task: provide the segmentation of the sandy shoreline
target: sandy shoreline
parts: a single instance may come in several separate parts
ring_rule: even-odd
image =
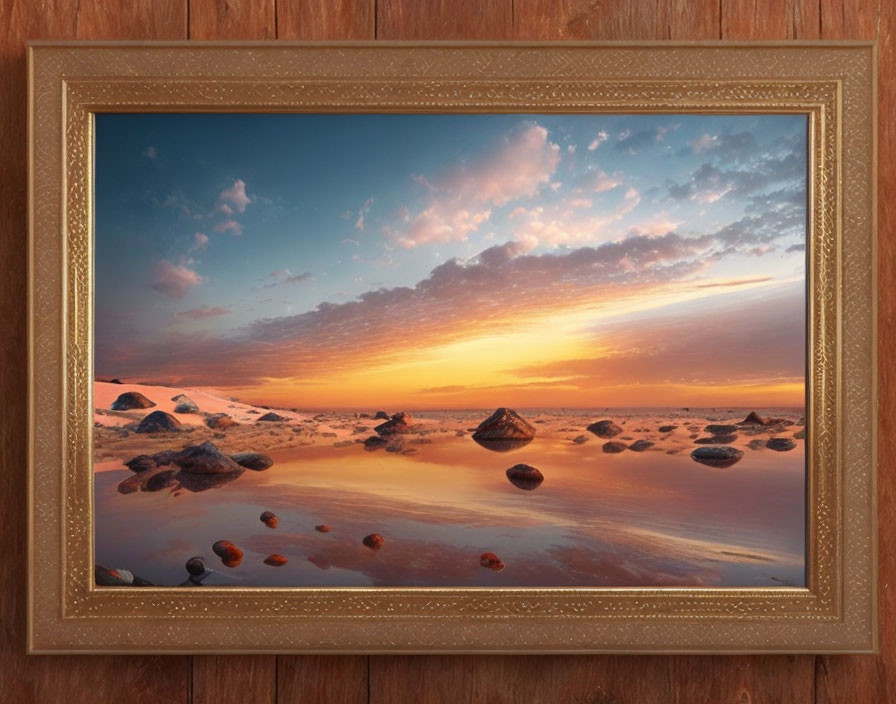
[[[165,449],[175,449],[211,441],[228,453],[250,450],[267,453],[311,446],[339,448],[358,443],[375,434],[374,428],[385,421],[373,417],[376,411],[303,413],[286,409],[272,409],[284,420],[275,422],[258,421],[270,408],[249,405],[198,389],[97,382],[95,386],[94,459],[96,472],[122,468],[122,462],[140,453]],[[611,439],[629,444],[644,440],[653,444],[643,451],[677,454],[700,446],[694,442],[712,435],[705,428],[714,424],[735,424],[744,419],[745,409],[645,409],[633,415],[623,415],[624,409],[552,410],[527,411],[526,416],[540,435],[577,443],[607,441],[587,431],[588,425],[604,417],[615,419],[622,431]],[[415,439],[424,439],[428,443],[443,438],[469,435],[490,411],[483,410],[414,412]],[[757,440],[773,437],[792,437],[804,428],[802,409],[759,409],[761,415],[781,415],[787,425],[759,426],[739,426],[732,441],[725,444],[751,451],[766,450]],[[141,419],[157,409],[172,414],[185,426],[177,432],[142,434],[133,431]],[[140,392],[157,405],[149,408],[115,411],[108,409],[120,393]],[[173,413],[175,405],[171,398],[186,394],[200,408],[198,413]],[[237,422],[223,431],[206,426],[207,417],[224,413]],[[403,438],[405,445],[413,446],[408,438]]]

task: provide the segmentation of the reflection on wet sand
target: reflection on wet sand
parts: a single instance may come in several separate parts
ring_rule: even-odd
[[[749,431],[735,441],[745,454],[735,466],[722,470],[692,461],[689,426],[701,428],[707,420],[678,420],[677,429],[658,431],[662,419],[617,418],[627,443],[649,438],[655,445],[644,450],[604,454],[600,437],[581,439],[585,419],[545,416],[536,436],[496,455],[457,430],[470,422],[462,416],[444,432],[405,438],[402,448],[417,447],[420,452],[365,451],[362,442],[266,449],[275,463],[266,472],[187,476],[186,472],[137,475],[110,467],[96,475],[96,549],[98,563],[127,567],[156,584],[178,585],[188,579],[186,560],[199,557],[209,569],[201,584],[257,586],[767,586],[804,583],[804,472],[802,451],[748,450]],[[221,540],[230,542],[243,553],[238,561],[215,555],[210,548]],[[494,554],[504,569],[482,568],[483,554]],[[373,533],[384,539],[376,551],[362,542]],[[269,511],[279,520],[273,529],[258,518]],[[284,559],[266,562],[273,554]]]
[[[527,439],[505,439],[501,440],[479,439],[474,437],[473,440],[481,446],[492,451],[504,453],[519,449],[529,444],[533,440]]]

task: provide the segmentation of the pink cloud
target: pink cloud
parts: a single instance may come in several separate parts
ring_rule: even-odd
[[[478,229],[481,224],[490,218],[491,210],[487,209],[474,212],[464,209],[453,210],[440,203],[434,203],[431,207],[414,217],[404,234],[396,236],[396,240],[401,246],[409,249],[423,244],[434,243],[440,243],[464,240],[468,234]]]
[[[436,242],[463,241],[491,216],[491,207],[504,205],[520,197],[533,196],[542,185],[548,184],[560,161],[560,146],[549,141],[549,133],[543,126],[528,123],[506,137],[497,147],[465,163],[456,164],[431,178],[416,175],[414,180],[429,189],[427,206],[417,214],[402,219],[407,225],[388,227],[383,230],[406,248]]]
[[[188,252],[201,251],[205,249],[209,241],[208,236],[203,233],[195,233],[193,242],[188,251]]]
[[[595,138],[587,147],[589,151],[594,151],[598,149],[601,144],[607,140],[609,136],[606,130],[600,130]]]
[[[661,235],[676,230],[680,226],[681,222],[671,220],[665,214],[661,214],[656,217],[633,225],[628,228],[629,235]]]
[[[363,232],[365,227],[365,218],[368,213],[373,202],[373,197],[366,199],[362,206],[359,210],[357,219],[354,226],[356,230]]]
[[[247,196],[245,182],[241,179],[237,179],[230,187],[223,190],[219,195],[219,201],[221,201],[222,210],[226,208],[225,213],[232,214],[234,210],[241,213],[245,211],[247,205],[251,202],[251,198]]]
[[[188,293],[190,289],[202,283],[203,279],[197,272],[184,265],[179,265],[167,260],[157,260],[153,267],[151,282],[151,287],[156,291],[172,298],[182,298]]]
[[[538,124],[532,124],[509,136],[499,148],[467,164],[457,165],[430,183],[439,190],[451,192],[480,203],[489,203],[499,206],[519,197],[534,195],[540,185],[548,182],[560,161],[559,146],[548,139],[548,130]]]
[[[558,204],[549,207],[539,206],[529,209],[517,208],[510,214],[515,223],[513,231],[516,238],[530,242],[555,245],[575,243],[580,244],[597,242],[608,239],[614,234],[611,227],[635,209],[640,203],[640,195],[636,189],[629,188],[619,203],[612,209],[597,215],[583,211],[591,201],[587,199],[577,198],[567,199]]]
[[[621,185],[623,181],[616,175],[611,176],[599,169],[594,169],[588,171],[579,178],[577,191],[581,193],[592,193],[608,191]]]
[[[699,138],[688,143],[694,153],[700,153],[708,150],[718,145],[720,137],[703,133]]]
[[[634,237],[593,247],[584,247],[559,254],[532,254],[527,241],[510,242],[487,249],[469,261],[451,259],[435,268],[413,287],[375,288],[346,303],[323,302],[312,310],[296,315],[261,320],[225,336],[208,336],[174,344],[161,339],[140,349],[136,356],[116,368],[118,374],[137,375],[156,374],[194,384],[219,384],[224,377],[234,384],[249,383],[262,378],[311,378],[332,373],[333,369],[353,370],[369,365],[371,357],[384,364],[395,356],[485,333],[496,334],[514,329],[521,321],[574,306],[657,289],[688,278],[705,268],[716,243],[714,237],[686,238],[672,233],[659,237]],[[283,271],[273,281],[288,280],[291,275]],[[512,288],[513,296],[508,295],[512,282],[525,282]]]
[[[243,235],[243,228],[242,224],[232,219],[228,219],[218,223],[213,227],[214,231],[219,233],[232,232],[233,235],[238,236]]]

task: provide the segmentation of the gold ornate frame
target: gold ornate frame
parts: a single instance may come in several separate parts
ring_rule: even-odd
[[[29,652],[84,652],[866,652],[876,649],[875,449],[876,445],[875,268],[875,46],[870,43],[390,43],[49,43],[29,45],[30,269],[29,308]],[[93,585],[92,369],[92,145],[94,112],[184,112],[798,112],[810,116],[810,197],[808,343],[808,587],[751,589],[611,588],[528,589],[442,588],[104,588]]]

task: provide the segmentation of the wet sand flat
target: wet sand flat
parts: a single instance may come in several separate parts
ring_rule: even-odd
[[[126,568],[159,585],[176,585],[186,580],[185,561],[199,555],[214,572],[202,583],[209,586],[772,586],[804,584],[805,441],[795,438],[793,450],[779,453],[759,444],[774,436],[791,438],[802,429],[799,409],[758,409],[762,414],[788,418],[786,428],[741,427],[728,445],[743,450],[743,459],[723,470],[697,463],[689,456],[707,425],[727,425],[743,419],[750,409],[593,409],[585,410],[527,409],[519,412],[537,428],[536,439],[521,447],[498,453],[473,442],[470,432],[490,411],[415,412],[415,432],[391,439],[389,448],[366,450],[362,443],[382,421],[352,413],[295,414],[282,423],[245,423],[221,433],[195,424],[187,432],[139,435],[115,426],[96,428],[96,558],[101,565]],[[121,495],[118,483],[134,475],[121,464],[137,454],[179,448],[210,440],[226,452],[262,451],[275,461],[267,471],[246,473],[207,491],[190,491],[178,486]],[[605,439],[585,430],[590,422],[611,418],[622,430],[613,440],[629,446],[641,439],[654,443],[643,451],[604,452]],[[507,478],[507,469],[521,462],[539,469],[545,479],[536,489],[521,489]],[[229,539],[245,553],[238,567],[225,567],[211,550],[213,542]],[[499,571],[481,567],[480,554],[497,554],[505,567]],[[361,543],[372,532],[383,536],[383,547],[374,551]],[[265,510],[275,512],[280,523],[272,530],[258,519]],[[285,556],[287,563],[276,567],[263,562],[271,553]],[[330,529],[326,534],[314,529],[322,523]]]

